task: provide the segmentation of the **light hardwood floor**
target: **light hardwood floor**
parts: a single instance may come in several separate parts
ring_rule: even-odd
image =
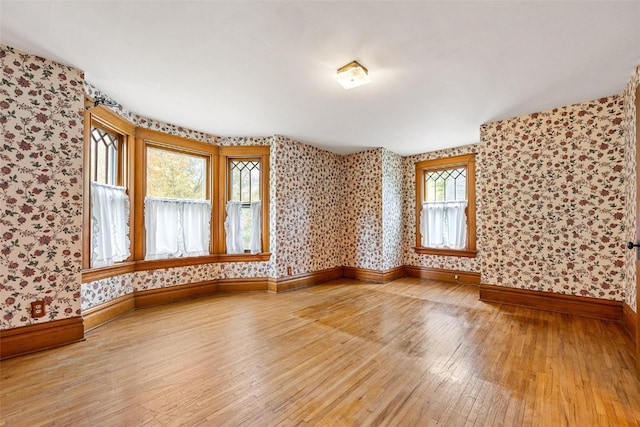
[[[222,295],[141,310],[122,317],[87,334],[85,342],[1,362],[0,409],[2,426],[174,426],[225,425],[276,426],[334,425],[453,426],[640,426],[640,382],[635,378],[633,349],[620,324],[479,302],[477,288],[409,278],[382,285],[345,280],[282,294],[263,293]]]

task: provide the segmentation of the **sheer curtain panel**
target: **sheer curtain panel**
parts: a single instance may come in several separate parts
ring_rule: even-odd
[[[261,201],[255,201],[251,203],[251,230],[250,251],[253,255],[261,252],[261,234],[262,230],[261,217]]]
[[[184,249],[185,256],[201,256],[209,253],[211,205],[208,201],[184,201],[182,205],[182,221],[183,227]]]
[[[116,262],[126,260],[130,255],[129,226],[129,200],[125,188],[95,182],[91,182],[91,267],[94,268],[112,265]]]
[[[242,202],[238,201],[228,201],[226,205],[226,212],[227,216],[224,223],[226,238],[226,250],[228,254],[237,254],[244,253],[242,238],[241,214]]]
[[[467,205],[467,201],[451,201],[447,202],[423,202],[420,218],[420,230],[422,237],[422,243],[423,247],[440,248],[464,249],[466,244],[466,217],[465,210]]]
[[[166,198],[146,197],[145,202],[146,260],[205,255],[209,253],[211,206],[209,200],[170,199]]]

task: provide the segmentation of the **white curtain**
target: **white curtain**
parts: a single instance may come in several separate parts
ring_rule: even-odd
[[[422,246],[426,247],[460,249],[464,249],[466,245],[466,215],[465,210],[467,205],[467,201],[451,201],[449,202],[427,202],[423,203],[420,218],[420,229],[422,237]]]
[[[170,199],[165,198],[145,197],[145,204],[146,260],[205,255],[209,253],[211,206],[210,201],[206,200]]]
[[[261,233],[262,229],[261,214],[261,202],[259,201],[251,202],[250,210],[251,208],[251,230],[250,251],[252,254],[261,253]]]
[[[124,187],[120,187],[91,182],[91,263],[92,268],[112,265],[116,262],[122,261],[128,258],[130,254],[129,227],[129,200]]]
[[[237,254],[244,253],[244,238],[247,234],[246,225],[242,219],[242,215],[243,203],[239,201],[228,201],[226,207],[227,216],[225,220],[226,246],[228,254]],[[261,252],[261,234],[262,230],[261,213],[261,201],[255,201],[250,203],[248,212],[249,226],[248,232],[249,248],[250,253],[255,254]]]
[[[182,209],[183,215],[182,221],[185,252],[185,256],[197,256],[204,255],[209,253],[210,230],[211,210],[211,204],[207,201],[189,201],[183,203]]]
[[[238,201],[228,201],[226,205],[226,212],[227,216],[224,223],[226,236],[226,249],[228,254],[235,254],[244,253],[243,243],[242,241],[241,212],[242,202]]]
[[[458,202],[447,202],[446,207],[447,234],[446,239],[450,248],[455,249],[464,249],[466,245],[466,215],[465,211],[467,206],[467,201],[460,201]]]

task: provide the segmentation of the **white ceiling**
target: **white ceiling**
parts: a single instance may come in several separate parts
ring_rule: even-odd
[[[140,115],[221,136],[262,136],[282,134],[341,154],[373,147],[385,147],[397,153],[407,155],[478,142],[480,124],[623,92],[640,58],[640,1],[620,2],[533,2],[283,1],[20,1],[0,0],[0,43],[85,70],[86,80],[118,101],[126,108]],[[346,91],[332,78],[337,68],[355,59],[368,68],[373,83]]]

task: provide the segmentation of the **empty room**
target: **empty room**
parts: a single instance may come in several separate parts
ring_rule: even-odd
[[[1,0],[0,5],[0,240],[0,426],[640,426],[640,189],[640,1],[139,1]]]

